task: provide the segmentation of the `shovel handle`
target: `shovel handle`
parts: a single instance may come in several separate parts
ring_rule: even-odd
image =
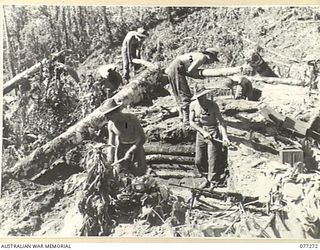
[[[110,165],[113,166],[114,166],[120,163],[121,163],[126,160],[126,158],[122,158],[120,159],[115,162]]]

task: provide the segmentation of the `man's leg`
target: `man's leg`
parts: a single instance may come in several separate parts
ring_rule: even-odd
[[[130,74],[130,69],[129,58],[128,58],[126,50],[123,50],[122,52],[123,68],[123,76],[122,74],[123,79],[127,82],[123,82],[123,85],[127,84],[129,80],[130,77],[129,72]]]
[[[130,145],[120,144],[116,147],[115,154],[115,162],[123,158],[125,155],[127,151],[130,147]],[[131,173],[130,165],[131,163],[127,161],[124,161],[116,165],[115,167],[118,174],[121,173]]]
[[[145,175],[147,171],[147,167],[145,153],[143,146],[139,146],[135,151],[134,156],[134,162],[138,165],[133,167],[135,168],[134,175],[136,176],[140,176]]]
[[[207,144],[203,138],[203,136],[199,134],[199,132],[198,131],[196,138],[196,145],[195,160],[195,164],[201,175],[206,177],[207,179],[208,167],[207,148]]]
[[[181,101],[181,97],[180,99],[178,88],[179,90],[179,75],[177,69],[177,65],[171,65],[167,70],[169,84],[170,84],[172,91],[174,97],[178,108],[179,113],[179,117],[182,121],[182,116]]]
[[[189,123],[189,108],[191,100],[192,95],[188,84],[185,76],[183,75],[179,75],[179,91],[180,101],[180,105],[182,112],[183,117],[182,118],[184,123]]]
[[[217,160],[218,158],[219,148],[221,148],[221,144],[218,142],[214,141],[210,141],[209,143],[208,141],[208,180],[211,181],[218,181],[220,177],[219,171],[217,171],[219,168],[219,164]]]

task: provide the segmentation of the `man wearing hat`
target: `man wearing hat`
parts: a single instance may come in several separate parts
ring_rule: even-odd
[[[108,160],[112,162],[119,162],[120,171],[123,170],[131,173],[135,176],[141,176],[145,174],[147,169],[146,164],[145,152],[143,146],[145,142],[145,134],[141,125],[138,119],[133,114],[127,113],[123,113],[121,110],[121,104],[117,104],[113,99],[107,99],[103,105],[102,113],[107,117],[108,121],[108,144],[116,146],[114,147],[108,147]]]
[[[198,84],[190,106],[190,126],[197,130],[195,164],[201,174],[203,174],[207,179],[198,187],[200,188],[209,187],[212,182],[217,182],[221,181],[221,175],[224,174],[224,167],[222,163],[218,161],[219,159],[218,154],[222,154],[222,146],[227,146],[229,143],[228,137],[226,131],[225,125],[218,106],[214,101],[207,99],[206,94],[210,92],[210,90],[206,89],[203,84]]]
[[[98,70],[99,75],[101,76],[100,83],[105,98],[109,98],[113,96],[116,91],[122,83],[122,78],[120,74],[116,71],[117,65],[113,64],[107,64],[109,65],[104,65],[99,67]]]
[[[138,69],[139,65],[134,65],[131,60],[135,58],[140,59],[141,55],[140,46],[141,48],[142,43],[144,40],[148,35],[148,34],[144,28],[138,28],[137,31],[132,31],[128,32],[122,44],[122,48],[123,70],[123,78],[127,81],[129,80],[130,76],[130,71],[134,66],[134,71]]]
[[[179,115],[181,120],[186,124],[189,120],[189,108],[191,96],[191,92],[189,86],[187,82],[186,77],[187,76],[198,79],[203,79],[204,77],[198,74],[198,68],[205,64],[210,64],[214,62],[219,61],[217,57],[218,53],[215,49],[209,48],[202,52],[193,52],[181,55],[174,59],[172,63],[168,66],[165,72],[168,76],[169,82],[172,88],[173,94],[176,100],[179,110]]]

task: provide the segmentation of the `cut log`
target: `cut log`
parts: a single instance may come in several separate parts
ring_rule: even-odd
[[[166,155],[158,154],[155,154],[151,155],[146,155],[146,159],[147,163],[152,164],[158,164],[156,163],[163,164],[181,164],[190,165],[194,165],[194,158],[192,157],[184,156]]]
[[[275,111],[271,108],[267,106],[266,106],[262,108],[260,113],[265,117],[265,119],[274,123],[278,126],[288,130],[297,134],[301,136],[304,136],[308,135],[313,138],[317,140],[317,133],[313,131],[310,128],[310,123],[304,122],[299,120],[284,116]]]
[[[17,162],[13,168],[7,171],[17,178],[29,178],[40,172],[43,168],[48,168],[52,162],[63,155],[69,150],[86,139],[91,139],[91,131],[99,129],[107,123],[107,120],[102,111],[105,109],[105,103],[101,103],[103,104],[86,117],[71,127],[66,131],[60,135],[34,151],[28,156]],[[162,75],[160,70],[151,70],[147,69],[140,74],[113,97],[118,102],[122,102],[124,106],[137,103],[143,99],[146,94],[159,84],[161,84],[158,80]]]
[[[17,75],[13,78],[7,82],[3,85],[3,93],[4,95],[8,93],[15,88],[16,85],[20,83],[23,79],[35,73],[40,69],[41,69],[42,65],[46,63],[48,59],[43,59],[42,61],[36,64],[30,68]],[[72,52],[69,50],[65,50],[58,52],[51,55],[51,59],[50,60],[54,61],[62,57],[64,54]]]
[[[244,70],[250,70],[249,66],[245,65],[244,66],[232,67],[225,68],[209,69],[205,69],[199,70],[199,74],[202,76],[207,77],[211,77],[228,76],[242,73],[244,73]],[[247,67],[249,68],[246,68]]]
[[[299,134],[300,135],[306,135],[307,131],[309,128],[309,123],[294,119],[293,118],[285,117],[284,124],[283,122],[283,127],[287,129],[295,132]]]
[[[250,113],[257,112],[259,103],[252,101],[241,100],[227,99],[223,99],[221,100],[216,100],[217,103],[221,109],[221,112],[227,115],[233,115],[240,112],[245,112]]]
[[[146,155],[151,154],[156,154],[185,156],[194,156],[195,154],[195,149],[194,145],[174,145],[166,143],[146,143],[144,146],[145,151]]]
[[[163,179],[175,179],[192,178],[200,178],[201,176],[200,174],[190,171],[189,172],[185,171],[179,171],[161,170],[156,170],[158,171],[154,171],[155,175]]]
[[[279,113],[275,111],[270,107],[266,105],[261,109],[260,114],[267,120],[274,123],[278,126],[282,126],[283,123],[285,119],[285,116],[284,116]]]
[[[180,164],[149,164],[150,168],[156,171],[163,170],[182,171],[180,170],[187,171],[195,171],[196,169],[196,167],[192,165]]]
[[[229,76],[229,78],[235,81],[241,81],[241,78],[246,78],[251,81],[262,82],[269,84],[278,85],[276,84],[293,85],[300,86],[304,86],[304,82],[302,80],[291,78],[269,77],[251,76],[241,75],[238,75],[234,76]]]

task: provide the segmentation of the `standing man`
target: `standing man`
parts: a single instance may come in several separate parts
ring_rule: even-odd
[[[135,58],[140,59],[141,57],[141,53],[140,49],[143,41],[148,35],[148,34],[144,28],[138,28],[137,31],[132,31],[128,32],[122,44],[122,48],[123,70],[123,78],[127,81],[129,81],[130,75],[130,71],[133,67],[135,71],[137,69],[138,65],[134,65],[131,60]]]
[[[145,142],[145,135],[142,127],[138,119],[132,114],[127,113],[123,113],[120,108],[122,104],[118,104],[112,99],[107,99],[105,105],[105,109],[104,113],[108,120],[108,144],[116,146],[114,147],[108,147],[108,159],[112,162],[119,162],[120,171],[123,170],[133,174],[135,176],[141,176],[145,174],[147,169],[146,164],[145,152],[143,146]]]
[[[219,154],[223,154],[222,150],[222,146],[226,146],[229,144],[229,140],[227,136],[225,125],[218,106],[214,101],[207,99],[206,94],[211,91],[205,88],[201,83],[196,86],[196,92],[190,105],[190,126],[197,130],[195,164],[201,174],[205,176],[206,180],[198,187],[201,188],[209,187],[212,182],[220,183],[221,179],[221,175],[224,174],[224,167],[223,160],[219,161]]]
[[[202,52],[193,52],[181,55],[176,58],[168,67],[165,72],[168,76],[169,82],[172,88],[173,94],[176,100],[179,110],[179,116],[183,123],[189,123],[189,107],[192,95],[189,86],[187,82],[186,77],[187,76],[198,79],[203,79],[204,77],[198,74],[198,68],[204,64],[210,64],[214,62],[219,61],[217,57],[218,53],[215,49],[209,48]]]

